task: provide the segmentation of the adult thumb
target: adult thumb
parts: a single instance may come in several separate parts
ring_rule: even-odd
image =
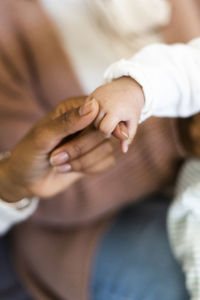
[[[42,135],[41,139],[44,146],[50,151],[54,148],[65,138],[78,132],[82,130],[91,124],[95,119],[97,115],[99,110],[99,106],[96,100],[92,98],[92,100],[87,102],[80,107],[69,111],[52,120],[48,120],[43,129],[41,128],[41,132],[40,136]]]

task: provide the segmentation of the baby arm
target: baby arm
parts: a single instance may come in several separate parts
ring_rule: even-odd
[[[99,128],[101,132],[103,132],[107,137],[113,133],[120,138],[116,133],[118,126],[123,124],[124,130],[121,130],[121,134],[123,135],[121,139],[122,145],[122,151],[127,153],[128,146],[132,141],[136,131],[140,116],[142,108],[144,104],[144,97],[143,92],[141,87],[135,80],[130,77],[121,77],[111,82],[101,86],[94,91],[90,96],[90,98],[94,98],[98,101],[99,105],[99,113],[97,118],[95,122],[95,126]],[[128,129],[125,132],[125,127]]]
[[[115,63],[109,67],[105,74],[105,79],[108,84],[106,84],[94,91],[90,97],[96,98],[100,105],[100,109],[96,124],[106,134],[112,134],[118,123],[128,125],[128,140],[125,149],[127,151],[128,145],[132,140],[139,120],[141,122],[151,116],[164,117],[188,117],[200,111],[200,38],[186,44],[177,44],[170,46],[162,44],[156,44],[147,47],[128,60],[123,59]]]

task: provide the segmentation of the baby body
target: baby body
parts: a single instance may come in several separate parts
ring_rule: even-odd
[[[99,87],[89,96],[88,101],[96,100],[99,104],[99,113],[95,122],[95,126],[107,136],[114,134],[121,142],[122,151],[127,152],[130,144],[133,140],[139,123],[151,116],[166,117],[188,117],[200,112],[200,37],[186,45],[182,44],[177,44],[170,46],[159,44],[147,47],[129,60],[122,60],[110,66],[105,74],[105,84]],[[187,287],[191,295],[192,300],[200,300],[200,242],[198,236],[200,232],[200,159],[190,159],[185,164],[179,178],[174,200],[169,211],[168,222],[169,236],[173,250],[176,256],[181,262],[186,275],[186,279]],[[198,144],[198,139],[193,142]]]

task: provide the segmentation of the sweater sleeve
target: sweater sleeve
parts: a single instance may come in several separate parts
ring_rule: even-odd
[[[143,121],[150,116],[165,117],[187,117],[200,112],[200,38],[191,41],[189,44],[175,44],[171,46],[160,44],[151,45],[145,48],[137,54],[128,60],[123,59],[115,63],[108,68],[105,74],[105,80],[108,82],[122,76],[129,76],[133,78],[142,86],[145,97],[145,105],[142,112],[141,121]]]
[[[6,233],[10,228],[18,223],[19,223],[26,220],[27,219],[34,213],[38,205],[38,199],[36,198],[34,198],[30,200],[28,205],[25,207],[21,209],[19,209],[9,206],[10,205],[0,200],[0,236]]]
[[[190,160],[185,165],[180,175],[177,187],[176,197],[171,205],[168,216],[168,230],[171,243],[172,249],[176,257],[181,263],[183,269],[186,275],[186,284],[192,300],[200,300],[200,294],[200,241],[199,237],[200,231],[200,160]]]

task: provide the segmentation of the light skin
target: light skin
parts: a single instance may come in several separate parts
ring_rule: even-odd
[[[94,99],[98,102],[99,106],[99,110],[98,115],[95,121],[95,125],[105,136],[109,136],[114,133],[116,129],[120,124],[127,128],[126,134],[123,130],[124,135],[123,139],[120,137],[122,152],[126,153],[130,144],[131,144],[136,133],[142,109],[144,105],[144,95],[141,86],[133,79],[129,77],[122,77],[109,83],[103,85],[97,88],[88,98],[87,100]]]
[[[127,152],[129,146],[132,141],[136,131],[140,114],[144,103],[144,98],[141,87],[132,79],[128,77],[122,77],[110,83],[97,88],[90,96],[96,99],[101,107],[95,124],[104,134],[109,135],[111,134],[117,123],[123,124],[127,126],[129,133],[128,139],[125,141],[121,141],[122,149],[123,152]],[[169,0],[172,10],[171,9],[170,23],[165,27],[160,29],[165,42],[169,43],[182,42],[187,42],[194,38],[199,37],[200,33],[200,15],[199,11],[200,5],[200,0],[184,0],[180,1],[174,0]]]
[[[63,102],[53,111],[36,124],[33,128],[15,148],[10,157],[0,162],[0,197],[8,202],[16,202],[23,198],[28,197],[37,196],[43,198],[49,197],[57,194],[66,189],[74,182],[82,177],[86,173],[95,173],[100,172],[110,167],[114,164],[113,150],[109,141],[91,125],[98,113],[99,107],[97,101],[92,101],[85,103],[85,97],[75,99],[71,99]],[[117,134],[120,136],[119,128]]]

